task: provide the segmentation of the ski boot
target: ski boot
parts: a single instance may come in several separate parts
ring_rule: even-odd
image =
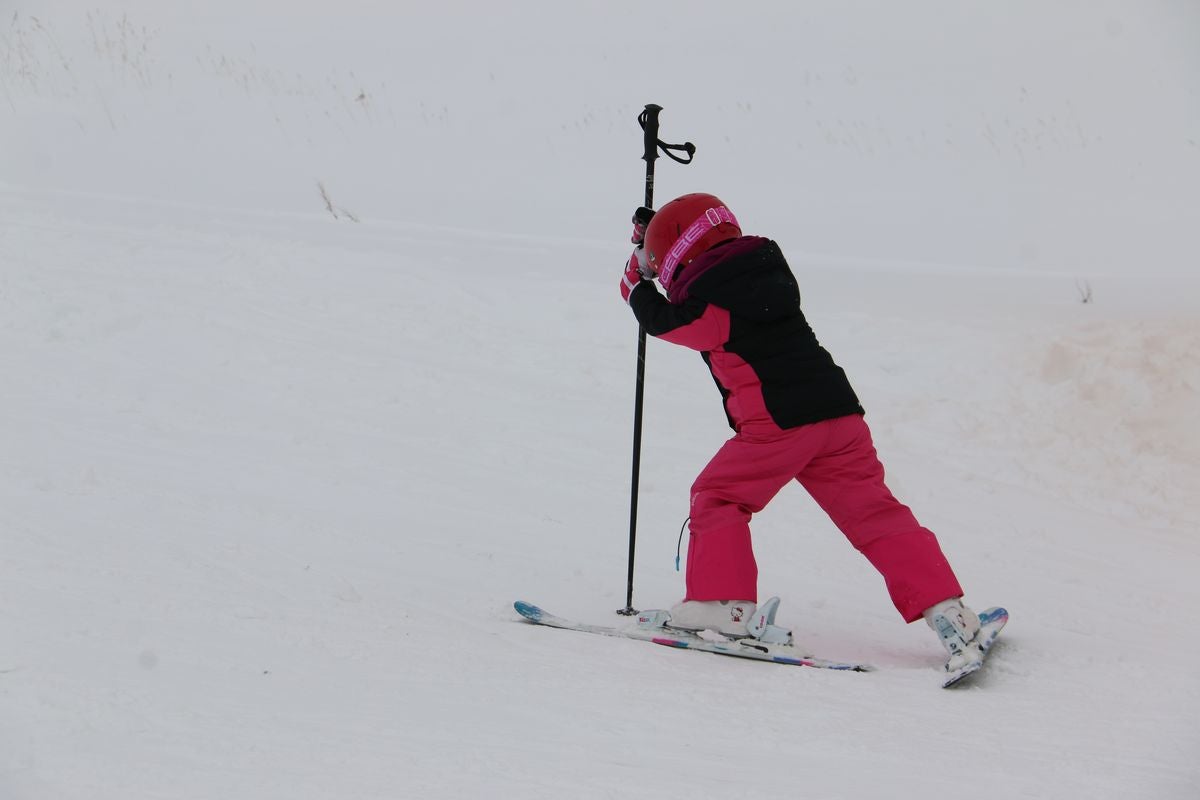
[[[980,621],[975,612],[963,605],[960,598],[953,598],[942,602],[926,610],[923,615],[929,627],[937,633],[949,656],[945,666],[946,673],[955,673],[970,665],[983,660],[983,651],[979,644]]]
[[[791,631],[774,624],[780,600],[774,596],[760,607],[749,601],[683,601],[672,607],[669,611],[647,612],[638,623],[644,626],[657,626],[696,633],[708,630],[732,639],[756,639],[766,644],[791,645],[792,641]]]

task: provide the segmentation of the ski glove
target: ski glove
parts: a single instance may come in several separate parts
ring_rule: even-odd
[[[620,289],[622,298],[627,304],[633,289],[647,277],[644,273],[644,250],[639,246],[631,255],[622,278]]]
[[[639,207],[634,213],[632,218],[633,226],[632,243],[640,247],[644,242],[646,230],[655,213],[652,209],[645,207]]]

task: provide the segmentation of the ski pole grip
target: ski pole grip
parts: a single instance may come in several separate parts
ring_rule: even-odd
[[[647,104],[639,120],[644,132],[644,151],[643,160],[651,163],[658,158],[658,143],[659,117],[662,107],[656,104]]]

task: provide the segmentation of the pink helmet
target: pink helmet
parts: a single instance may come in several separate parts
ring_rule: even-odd
[[[676,198],[660,208],[651,220],[646,232],[644,245],[648,262],[654,269],[662,286],[669,290],[679,270],[705,251],[718,244],[742,236],[741,229],[736,219],[721,200],[714,195],[703,193],[692,193]]]

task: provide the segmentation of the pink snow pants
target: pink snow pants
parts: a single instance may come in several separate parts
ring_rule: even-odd
[[[963,593],[933,533],[920,525],[909,508],[893,496],[884,483],[884,469],[876,454],[868,426],[859,414],[761,435],[740,432],[719,450],[692,486],[690,532],[686,578],[686,600],[740,599],[757,601],[757,570],[748,522],[791,480],[798,480],[852,544],[882,574],[893,603],[906,622],[916,621],[928,607]]]

